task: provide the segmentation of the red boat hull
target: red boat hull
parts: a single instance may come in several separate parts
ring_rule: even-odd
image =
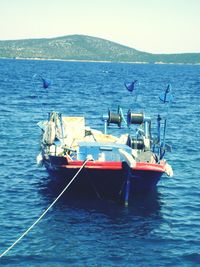
[[[75,180],[70,187],[72,192],[73,191],[84,193],[95,192],[99,197],[111,199],[119,199],[123,200],[126,192],[126,185],[129,178],[129,196],[133,195],[136,192],[147,192],[155,188],[162,175],[165,171],[165,161],[160,164],[155,164],[144,162],[138,162],[134,168],[129,168],[126,163],[118,162],[108,162],[88,161],[85,166],[79,175]],[[60,178],[63,183],[68,183],[82,166],[84,162],[82,161],[71,161],[66,157],[50,156],[49,159],[44,161],[45,166],[50,174]]]

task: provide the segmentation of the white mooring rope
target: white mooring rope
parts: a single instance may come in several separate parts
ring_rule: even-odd
[[[42,214],[26,231],[7,249],[1,254],[0,253],[0,258],[4,256],[6,254],[26,235],[27,235],[30,230],[38,223],[51,208],[59,199],[71,184],[82,170],[86,164],[86,163],[92,159],[88,158],[84,161],[84,162],[80,169],[77,172],[67,185],[54,201],[52,203]]]

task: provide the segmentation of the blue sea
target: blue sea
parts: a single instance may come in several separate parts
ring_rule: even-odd
[[[96,198],[83,198],[78,195],[67,198],[67,192],[29,233],[0,260],[0,266],[40,266],[45,267],[78,266],[200,266],[200,173],[199,169],[200,155],[200,65],[165,65],[81,62],[14,60],[6,60],[0,59],[0,66],[0,227],[0,253],[6,250],[42,213],[53,201],[60,192],[60,188],[54,185],[44,167],[37,167],[36,158],[40,148],[40,130],[36,125],[38,121],[46,119],[48,112],[54,110],[59,111],[66,115],[84,115],[88,124],[103,131],[102,114],[106,114],[109,107],[115,113],[119,104],[125,112],[129,109],[137,112],[143,110],[154,119],[159,115],[168,116],[167,129],[167,143],[172,145],[172,152],[166,154],[166,158],[173,167],[174,177],[170,178],[164,175],[159,183],[155,192],[135,197],[128,207],[109,201]],[[175,99],[167,112],[166,107],[160,102],[158,97],[170,82]],[[136,79],[139,81],[136,89],[138,95],[131,94],[124,88],[124,81],[129,82]],[[47,89],[42,88],[40,76],[51,80],[51,86]],[[110,129],[110,133],[115,133],[116,129]]]

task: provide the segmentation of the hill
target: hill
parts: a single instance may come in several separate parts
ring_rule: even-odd
[[[10,58],[43,59],[72,60],[100,61],[121,62],[153,63],[172,63],[195,64],[200,63],[200,53],[171,54],[155,54],[144,52],[113,42],[104,39],[82,35],[69,35],[67,36],[59,37],[55,38],[33,39],[16,40],[0,41],[0,58]]]

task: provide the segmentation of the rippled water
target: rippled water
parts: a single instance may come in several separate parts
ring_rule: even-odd
[[[200,159],[200,66],[172,65],[151,65],[41,61],[0,60],[0,131],[1,135],[0,152],[0,247],[1,253],[8,247],[27,229],[52,202],[59,192],[60,188],[55,186],[44,169],[37,166],[35,160],[39,150],[40,131],[35,124],[45,117],[47,112],[53,110],[60,111],[67,115],[86,115],[88,123],[100,129],[104,128],[99,116],[106,112],[109,106],[114,112],[119,104],[126,110],[130,108],[140,110],[145,109],[151,116],[165,113],[164,107],[158,100],[158,96],[170,81],[172,85],[175,96],[170,112],[167,135],[168,141],[173,147],[173,152],[166,155],[174,170],[174,178],[164,176],[160,182],[157,191],[145,196],[137,196],[128,208],[104,200],[94,199],[82,199],[77,196],[68,198],[66,194],[51,210],[35,228],[5,256],[0,261],[0,265],[5,266],[168,266],[198,266],[200,262],[200,203],[199,184],[200,172],[198,167]],[[124,88],[123,83],[137,78],[140,82],[136,105]],[[42,75],[52,80],[52,86],[47,90],[41,89],[38,78],[33,78],[34,74]]]

